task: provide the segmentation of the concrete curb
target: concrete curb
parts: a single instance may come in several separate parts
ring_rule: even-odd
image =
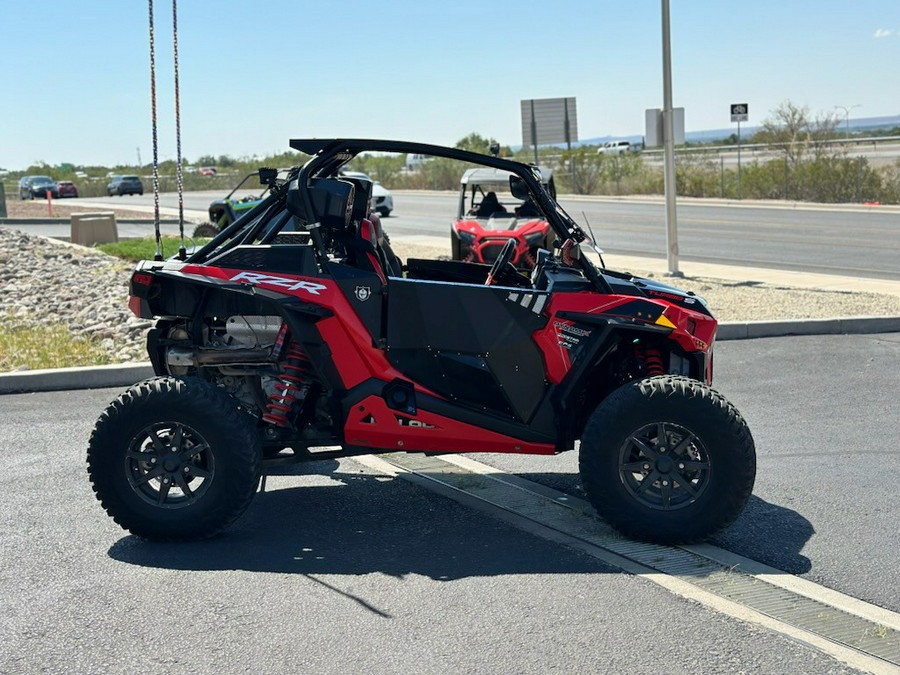
[[[0,374],[0,395],[4,394],[114,387],[125,387],[154,375],[150,362],[139,363],[119,364],[101,366],[34,370]]]
[[[900,332],[900,317],[850,317],[842,318],[790,320],[778,321],[763,321],[719,324],[716,340],[732,340],[768,337],[811,335],[866,334]]]
[[[154,375],[150,362],[90,367],[50,369],[0,374],[0,395],[7,394],[116,387],[126,387]],[[720,324],[716,339],[721,341],[786,336],[892,333],[900,331],[900,317],[850,317],[844,318],[746,322]]]

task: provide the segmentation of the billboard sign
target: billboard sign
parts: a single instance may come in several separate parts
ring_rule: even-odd
[[[530,99],[521,101],[521,113],[523,146],[534,147],[539,145],[568,144],[578,141],[576,101],[575,97],[568,98]]]

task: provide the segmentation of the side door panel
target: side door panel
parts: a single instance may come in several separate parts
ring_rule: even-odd
[[[394,278],[389,281],[387,331],[387,356],[392,365],[412,379],[455,402],[486,410],[526,422],[530,419],[545,393],[544,363],[539,349],[532,339],[532,334],[546,325],[548,319],[540,313],[547,301],[548,293],[509,288]]]

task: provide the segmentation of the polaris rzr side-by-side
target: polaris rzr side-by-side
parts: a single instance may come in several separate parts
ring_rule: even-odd
[[[701,298],[653,281],[602,268],[578,246],[588,237],[555,201],[535,166],[455,149],[392,140],[293,140],[290,146],[312,157],[281,183],[273,170],[260,170],[270,194],[199,249],[175,259],[139,262],[130,279],[130,307],[139,317],[156,319],[146,342],[156,376],[131,387],[109,405],[96,423],[87,452],[88,473],[96,495],[111,518],[132,533],[149,539],[185,540],[209,537],[224,529],[248,507],[267,465],[386,452],[555,454],[577,448],[582,485],[599,514],[627,536],[663,543],[700,541],[729,524],[743,510],[756,476],[752,436],[738,411],[711,387],[716,322]],[[511,236],[490,265],[448,260],[396,259],[370,210],[372,182],[340,175],[347,162],[363,152],[423,154],[508,172],[508,192],[532,203],[553,230],[557,244],[539,252],[528,276],[511,264],[517,241]]]
[[[555,235],[548,222],[530,197],[526,195],[517,197],[510,192],[510,172],[495,168],[480,167],[467,169],[461,177],[457,216],[451,228],[451,260],[492,264],[510,239],[516,240],[511,261],[517,268],[529,271],[535,267],[539,249],[551,250]],[[542,168],[539,173],[542,184],[552,197],[557,197],[552,170]]]
[[[193,232],[193,237],[198,238],[213,237],[242,215],[256,206],[265,198],[269,191],[269,187],[265,183],[261,190],[257,188],[259,179],[258,171],[247,175],[222,199],[213,200],[208,209],[209,221],[196,226]],[[284,180],[288,174],[285,170],[276,175],[280,180]],[[244,190],[242,194],[235,196],[240,190]]]

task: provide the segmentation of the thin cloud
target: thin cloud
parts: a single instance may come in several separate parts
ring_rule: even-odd
[[[875,39],[887,37],[892,35],[896,32],[891,29],[886,29],[880,28],[875,30],[874,37]]]

